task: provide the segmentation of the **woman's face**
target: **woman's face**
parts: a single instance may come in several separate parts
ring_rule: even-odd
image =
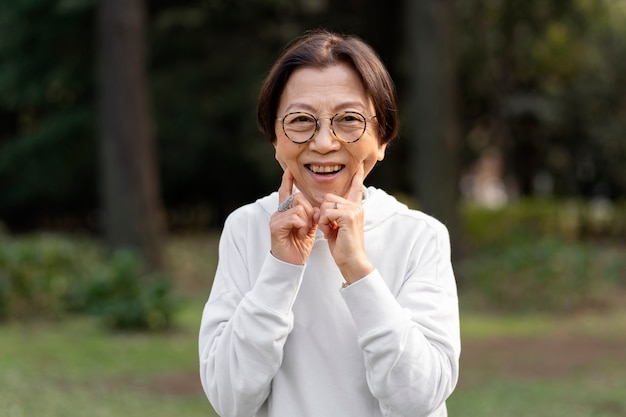
[[[363,86],[359,76],[353,68],[346,64],[338,64],[324,68],[302,67],[292,73],[282,93],[277,111],[277,117],[281,118],[288,113],[301,111],[312,114],[319,120],[320,129],[310,141],[303,144],[293,143],[284,133],[281,121],[277,120],[275,126],[276,135],[275,156],[283,169],[289,169],[294,178],[296,187],[304,194],[313,206],[319,206],[325,194],[332,193],[346,198],[352,179],[361,164],[366,177],[377,162],[383,160],[386,144],[380,143],[377,133],[376,119],[369,119],[375,115],[373,105]],[[352,111],[359,112],[367,118],[367,129],[358,141],[346,144],[334,136],[330,128],[330,120],[337,112]]]

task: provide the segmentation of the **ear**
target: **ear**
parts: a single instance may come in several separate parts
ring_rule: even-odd
[[[387,147],[387,143],[382,143],[384,144],[379,145],[377,156],[377,160],[380,161],[384,160],[386,148]]]
[[[283,172],[286,168],[286,165],[282,159],[280,158],[276,144],[276,142],[275,141],[273,145],[275,149],[275,158],[283,170]]]

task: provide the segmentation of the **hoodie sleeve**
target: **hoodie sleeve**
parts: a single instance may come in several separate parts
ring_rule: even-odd
[[[393,294],[378,270],[342,290],[342,295],[350,310],[359,335],[359,343],[364,355],[367,379],[371,392],[379,401],[384,416],[418,416],[445,415],[445,401],[452,392],[458,380],[460,348],[458,301],[455,281],[451,264],[448,232],[442,224],[436,222],[422,232],[418,242],[411,251],[415,262],[407,274],[398,294]]]
[[[304,267],[283,263],[267,252],[257,277],[249,277],[249,267],[243,244],[239,244],[233,233],[235,228],[234,221],[227,221],[220,240],[218,265],[212,290],[203,312],[199,335],[200,378],[207,397],[220,416],[254,416],[269,395],[272,380],[281,364],[284,344],[293,326],[292,307],[301,283]]]

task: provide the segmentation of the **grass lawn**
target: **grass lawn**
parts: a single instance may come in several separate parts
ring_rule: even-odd
[[[131,417],[216,416],[200,388],[197,359],[197,334],[203,302],[208,292],[215,265],[216,242],[214,237],[192,237],[175,241],[169,248],[171,263],[184,304],[177,318],[177,328],[169,332],[153,334],[143,333],[111,334],[89,318],[74,318],[60,322],[9,323],[0,325],[0,417]],[[562,316],[480,314],[464,307],[462,315],[463,348],[459,386],[448,402],[450,417],[555,417],[618,417],[626,414],[626,309]]]
[[[196,343],[197,329],[202,302],[198,300],[186,304],[179,317],[179,328],[166,334],[125,334],[111,335],[90,320],[82,318],[56,323],[9,324],[0,328],[0,417],[104,417],[126,415],[136,417],[215,416],[199,385],[197,366]],[[448,402],[450,416],[477,417],[567,416],[572,417],[616,417],[626,415],[626,313],[617,311],[612,313],[584,315],[561,318],[523,316],[490,317],[469,313],[464,313],[462,371],[458,388]]]
[[[59,323],[8,324],[0,329],[0,417],[96,417],[131,416],[136,417],[215,416],[200,387],[197,363],[197,330],[202,302],[194,302],[186,305],[180,316],[178,328],[166,334],[109,334],[90,319],[73,319]]]
[[[520,417],[524,416],[543,417],[565,416],[572,417],[611,417],[626,416],[626,310],[620,309],[601,313],[588,313],[563,317],[539,316],[507,316],[493,317],[466,313],[462,322],[463,344],[460,381],[456,391],[448,402],[449,416],[480,417]]]

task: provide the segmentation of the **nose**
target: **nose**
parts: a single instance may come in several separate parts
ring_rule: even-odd
[[[341,148],[341,142],[334,134],[331,128],[330,119],[320,119],[318,122],[318,128],[313,138],[309,143],[310,148],[321,153],[326,153]]]

